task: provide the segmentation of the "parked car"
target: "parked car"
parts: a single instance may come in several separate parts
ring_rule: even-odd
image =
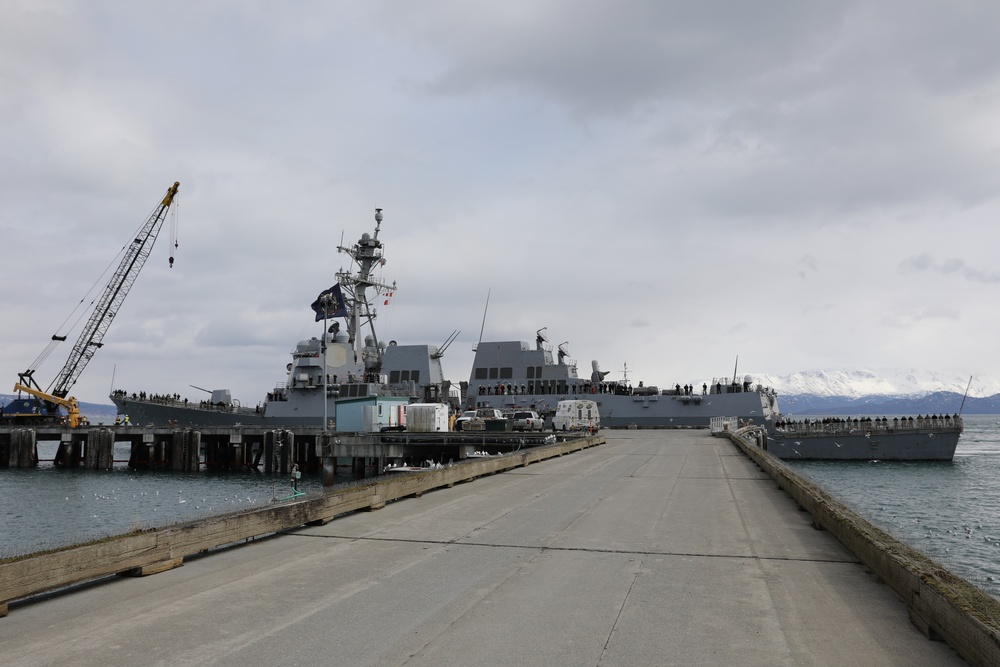
[[[537,412],[533,411],[515,411],[512,416],[513,422],[512,429],[515,431],[542,431],[544,427],[544,419],[539,416]]]

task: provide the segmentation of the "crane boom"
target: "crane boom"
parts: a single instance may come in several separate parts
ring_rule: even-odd
[[[59,419],[58,408],[66,408],[69,425],[74,428],[79,422],[80,417],[76,398],[66,396],[97,350],[103,345],[102,340],[150,253],[169,209],[179,188],[179,182],[175,182],[145,222],[133,241],[128,245],[118,267],[106,286],[62,369],[47,391],[43,391],[33,377],[34,365],[25,372],[19,374],[19,380],[14,389],[18,393],[25,392],[37,399],[33,404],[29,398],[20,406],[26,412],[22,415],[14,415],[17,424],[24,418],[26,424]],[[49,350],[55,342],[65,340],[65,336],[53,335]],[[173,256],[169,259],[172,267]]]
[[[103,345],[102,340],[150,253],[168,211],[179,188],[179,182],[175,182],[168,190],[161,202],[154,210],[126,251],[116,271],[110,280],[73,348],[65,364],[55,380],[51,394],[58,397],[65,397],[96,352]]]

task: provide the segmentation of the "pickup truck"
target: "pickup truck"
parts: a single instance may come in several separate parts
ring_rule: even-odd
[[[544,427],[544,420],[534,411],[515,411],[512,417],[513,421],[512,428],[515,431],[542,431]]]

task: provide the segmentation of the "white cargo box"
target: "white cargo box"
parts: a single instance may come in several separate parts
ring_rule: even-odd
[[[406,430],[410,432],[433,432],[449,430],[449,410],[447,404],[437,403],[416,403],[405,406],[405,420]]]

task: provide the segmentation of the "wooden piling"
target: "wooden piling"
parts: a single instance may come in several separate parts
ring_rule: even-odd
[[[109,429],[94,429],[89,433],[84,452],[84,467],[88,469],[103,470],[110,470],[113,466],[113,458],[114,432]],[[71,445],[79,444],[77,440],[71,440]]]
[[[38,462],[38,456],[35,430],[30,428],[25,428],[21,429],[16,429],[12,434],[10,459],[9,466],[17,468],[33,468],[37,466]]]

